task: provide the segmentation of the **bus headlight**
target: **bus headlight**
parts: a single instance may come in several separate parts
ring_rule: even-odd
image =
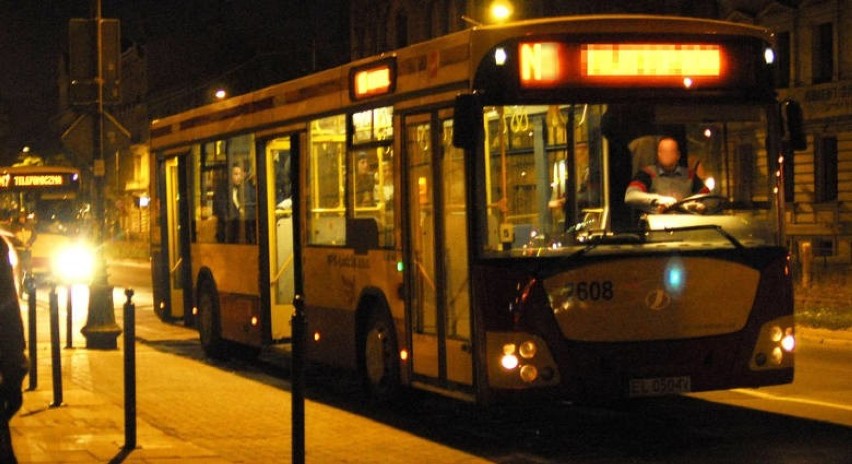
[[[544,387],[556,385],[560,382],[558,368],[548,347],[540,337],[529,333],[517,332],[487,332],[487,349],[489,353],[488,370],[488,382],[491,387],[500,388],[521,389],[535,387]]]
[[[82,283],[89,282],[93,277],[95,265],[95,253],[93,248],[81,242],[71,244],[57,253],[54,258],[53,263],[53,272],[57,279],[62,282],[71,282]]]
[[[750,364],[751,370],[757,370],[793,367],[793,354],[796,344],[792,316],[787,316],[769,322],[763,325],[758,336]]]
[[[518,366],[519,362],[517,355],[515,353],[516,348],[515,344],[505,344],[503,347],[503,354],[500,362],[504,369],[509,370],[513,370]]]

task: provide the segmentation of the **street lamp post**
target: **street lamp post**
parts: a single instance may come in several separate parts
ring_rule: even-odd
[[[104,134],[104,83],[102,21],[100,0],[93,0],[96,46],[97,74],[96,78],[97,96],[93,129],[93,170],[94,178],[93,199],[93,210],[95,222],[94,230],[96,249],[96,258],[95,271],[90,287],[87,321],[81,332],[87,339],[86,347],[96,349],[117,349],[117,338],[121,331],[115,320],[112,286],[108,283],[105,258],[103,248],[105,241],[105,202],[104,183],[105,169],[103,132]]]

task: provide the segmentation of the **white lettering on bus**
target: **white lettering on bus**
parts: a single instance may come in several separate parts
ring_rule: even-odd
[[[13,176],[13,185],[17,187],[36,186],[58,186],[63,185],[63,177],[60,175],[22,175],[18,176]]]
[[[365,257],[361,257],[350,255],[331,254],[327,258],[327,264],[335,267],[350,268],[365,269],[369,268],[369,259]]]

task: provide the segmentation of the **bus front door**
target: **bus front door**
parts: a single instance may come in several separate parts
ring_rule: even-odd
[[[452,146],[452,123],[448,115],[436,114],[408,116],[405,121],[405,141],[407,154],[408,218],[410,243],[407,269],[411,269],[409,285],[409,304],[412,339],[412,365],[415,382],[428,382],[440,388],[451,389],[473,385],[472,351],[470,346],[471,328],[466,229],[467,222],[463,152]]]

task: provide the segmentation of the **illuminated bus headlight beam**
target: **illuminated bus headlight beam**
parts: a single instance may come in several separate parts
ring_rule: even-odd
[[[74,243],[63,249],[55,256],[52,263],[54,276],[61,282],[76,283],[85,283],[90,281],[94,273],[95,263],[95,252],[93,248],[83,243]]]

